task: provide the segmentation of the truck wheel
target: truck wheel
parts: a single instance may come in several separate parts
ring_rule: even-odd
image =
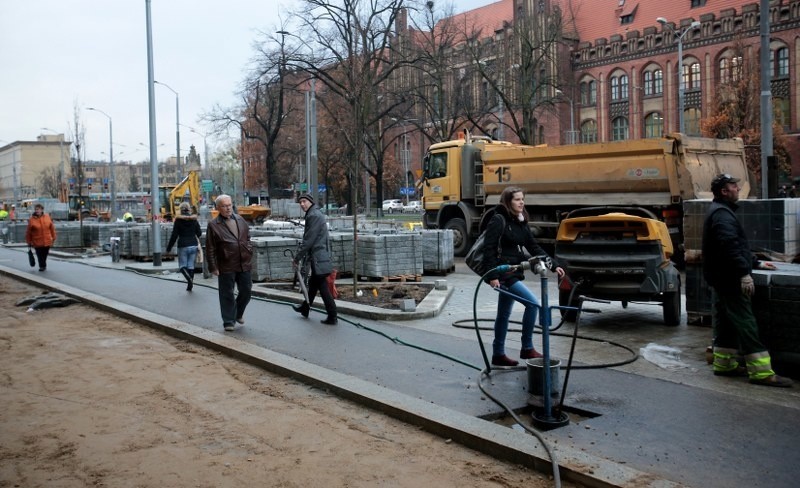
[[[577,297],[573,297],[573,302],[575,303],[570,304],[569,302],[571,291],[569,290],[559,290],[559,306],[570,306],[579,307],[579,300]],[[564,320],[570,322],[575,322],[577,319],[577,311],[571,310],[563,310],[563,309],[559,311],[561,315]]]
[[[467,231],[465,219],[455,218],[450,220],[444,225],[444,229],[448,229],[453,231],[453,235],[454,255],[461,257],[465,256],[472,246],[473,242]]]
[[[681,295],[680,284],[678,290],[673,292],[667,292],[663,294],[663,315],[664,323],[668,326],[676,326],[680,324],[681,312]]]

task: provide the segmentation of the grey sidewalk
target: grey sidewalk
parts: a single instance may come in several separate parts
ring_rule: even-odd
[[[31,272],[19,251],[0,247],[0,271],[43,286],[68,290],[117,313],[142,320],[273,369],[329,388],[345,396],[481,450],[524,463],[534,462],[542,469],[543,453],[531,436],[476,418],[498,416],[501,410],[477,389],[476,382],[483,362],[473,329],[452,327],[453,321],[470,319],[476,276],[460,271],[445,277],[453,293],[437,317],[407,321],[354,318],[335,327],[319,325],[320,313],[305,321],[284,304],[255,300],[246,313],[247,326],[232,333],[222,334],[213,279],[189,295],[168,274],[165,279],[119,270],[105,258],[92,258],[93,266],[58,259],[49,264],[47,273]],[[684,349],[684,368],[667,370],[641,359],[616,369],[573,370],[565,405],[588,415],[573,415],[570,425],[544,434],[555,448],[565,477],[590,476],[593,486],[668,486],[670,481],[691,486],[795,486],[800,457],[795,448],[800,389],[782,390],[752,386],[741,380],[713,378],[703,358],[710,330],[700,327],[666,327],[660,324],[660,309],[645,305],[632,305],[625,311],[617,305],[602,305],[603,314],[587,316],[579,334],[624,343],[636,351],[651,341]],[[525,373],[493,374],[490,390],[516,408],[527,407],[526,377]],[[580,341],[575,359],[584,364],[607,363],[630,356],[628,352],[601,342]],[[492,317],[494,310],[494,292],[482,289],[479,298],[479,316]],[[570,342],[564,337],[552,337],[552,356],[566,358]],[[441,353],[437,356],[418,348],[400,346],[389,337]],[[509,334],[509,350],[516,353],[518,334]],[[481,333],[488,348],[491,332]],[[565,325],[559,333],[571,333],[572,325]],[[551,283],[550,300],[557,296]],[[539,293],[537,281],[528,282]]]

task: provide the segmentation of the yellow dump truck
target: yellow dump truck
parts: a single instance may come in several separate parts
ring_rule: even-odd
[[[523,145],[471,136],[467,131],[463,138],[431,145],[423,163],[423,224],[425,228],[454,230],[455,255],[464,256],[491,216],[504,188],[514,185],[523,189],[533,232],[541,243],[554,245],[559,222],[570,211],[586,207],[640,207],[653,213],[666,224],[678,256],[682,256],[682,201],[690,199],[711,198],[710,183],[716,174],[723,172],[732,174],[741,179],[741,198],[747,198],[750,188],[742,139],[723,140],[693,137],[677,134],[660,138],[550,147]]]

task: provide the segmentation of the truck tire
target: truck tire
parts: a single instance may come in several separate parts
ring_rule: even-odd
[[[454,255],[461,257],[465,256],[471,248],[474,240],[468,234],[465,220],[460,218],[455,218],[450,220],[444,225],[444,229],[448,229],[453,231],[453,235]]]
[[[681,314],[681,296],[680,283],[677,290],[677,291],[663,293],[663,317],[665,325],[670,326],[677,326],[680,324]]]
[[[579,307],[579,299],[576,297],[573,298],[573,304],[569,303],[571,292],[570,290],[559,290],[559,306],[570,306]],[[560,313],[563,319],[568,322],[575,322],[577,319],[577,311],[571,310],[565,310],[561,309]]]

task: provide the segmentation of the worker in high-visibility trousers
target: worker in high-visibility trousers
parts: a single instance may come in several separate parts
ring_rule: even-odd
[[[771,263],[757,261],[753,255],[744,230],[735,214],[739,193],[738,179],[728,174],[721,174],[712,179],[711,188],[714,199],[705,217],[702,247],[704,277],[712,289],[713,302],[712,323],[714,329],[713,356],[713,371],[716,376],[748,376],[750,383],[778,387],[791,387],[793,383],[791,379],[779,376],[773,371],[769,352],[759,339],[758,328],[752,309],[751,298],[756,290],[751,274],[753,268],[772,270],[777,268]],[[737,359],[738,352],[743,353],[746,366],[740,366]]]

